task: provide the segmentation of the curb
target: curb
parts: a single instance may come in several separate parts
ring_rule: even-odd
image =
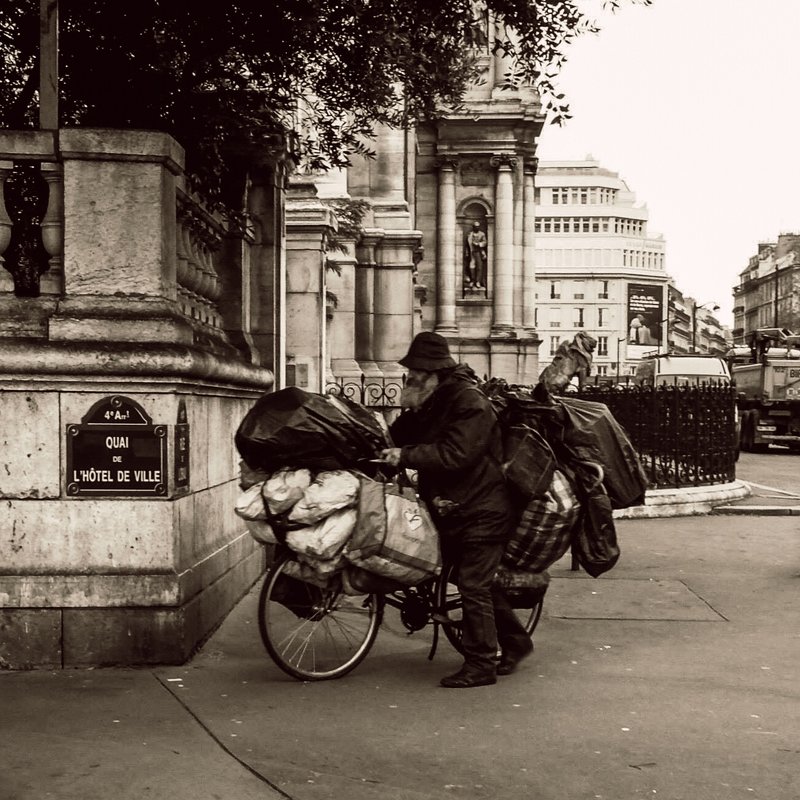
[[[614,519],[642,519],[702,515],[711,514],[722,503],[744,499],[752,494],[748,484],[738,479],[728,483],[710,486],[676,488],[651,490],[646,493],[644,505],[615,510]]]
[[[800,516],[800,506],[771,506],[744,505],[740,506],[717,506],[712,509],[712,513],[716,515],[743,515],[766,516]]]

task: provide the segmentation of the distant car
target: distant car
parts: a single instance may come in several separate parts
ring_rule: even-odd
[[[722,357],[709,355],[687,354],[656,354],[642,359],[637,366],[634,381],[637,385],[648,386],[673,385],[678,386],[695,386],[705,384],[731,385],[731,375],[728,363]]]

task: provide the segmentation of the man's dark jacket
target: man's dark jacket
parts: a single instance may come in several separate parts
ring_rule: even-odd
[[[437,388],[419,410],[403,412],[389,428],[393,441],[401,450],[400,466],[418,470],[420,493],[433,514],[440,532],[476,540],[506,540],[513,522],[512,502],[500,467],[502,459],[502,443],[498,420],[489,400],[477,386],[471,369],[459,364]],[[449,500],[451,511],[442,510],[442,500],[446,510]]]

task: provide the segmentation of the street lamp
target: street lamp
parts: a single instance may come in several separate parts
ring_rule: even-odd
[[[620,344],[622,341],[626,341],[627,337],[624,336],[617,338],[616,349],[616,358],[617,356],[616,366],[617,370],[616,375],[616,382],[619,383],[620,379]]]
[[[711,307],[712,312],[718,311],[720,307],[713,301],[709,301],[700,305],[694,303],[692,307],[692,329],[691,350],[693,354],[697,352],[696,342],[697,326],[697,321],[696,312],[698,308],[701,309]]]

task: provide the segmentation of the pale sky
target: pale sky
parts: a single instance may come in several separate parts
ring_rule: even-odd
[[[604,167],[617,172],[649,212],[648,232],[663,234],[666,245],[666,269],[681,291],[702,303],[719,303],[718,319],[732,326],[732,289],[760,241],[776,241],[778,234],[800,230],[800,0],[654,0],[652,6],[624,5],[614,14],[605,11],[597,15],[602,29],[599,34],[580,38],[571,47],[558,84],[571,104],[572,119],[562,128],[546,124],[539,141],[538,155],[541,160],[582,159],[590,153]],[[586,7],[596,9],[598,4],[587,0]]]

